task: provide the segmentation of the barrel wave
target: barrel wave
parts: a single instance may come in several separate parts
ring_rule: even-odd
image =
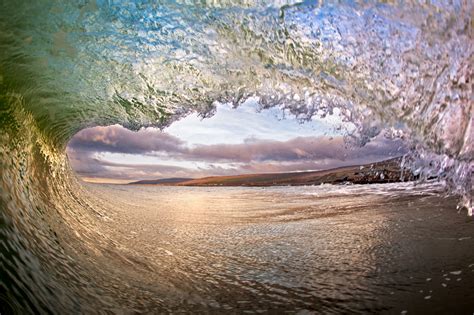
[[[194,111],[205,117],[212,115],[217,103],[232,103],[236,106],[253,97],[262,108],[277,107],[290,112],[302,121],[329,114],[337,107],[345,121],[357,127],[347,134],[347,142],[362,146],[383,131],[405,139],[412,148],[410,166],[423,179],[435,177],[442,183],[446,194],[457,196],[460,206],[472,213],[471,180],[474,154],[473,103],[474,3],[470,1],[397,2],[347,1],[336,2],[231,0],[215,1],[92,1],[1,1],[0,6],[0,296],[5,313],[94,313],[102,310],[114,313],[125,309],[130,312],[146,310],[149,305],[157,305],[166,312],[167,303],[140,286],[138,277],[126,282],[109,265],[112,259],[131,262],[129,257],[115,258],[108,248],[120,245],[96,228],[97,220],[108,220],[102,202],[81,185],[69,167],[65,149],[68,140],[79,130],[93,126],[119,124],[133,130],[148,126],[164,127]],[[130,296],[142,296],[133,303],[129,303]]]

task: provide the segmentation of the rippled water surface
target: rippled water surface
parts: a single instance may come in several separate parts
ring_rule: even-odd
[[[213,188],[105,185],[86,184],[86,190],[97,211],[90,223],[96,231],[78,234],[85,248],[76,254],[82,265],[97,264],[89,270],[98,274],[88,285],[99,286],[115,305],[115,310],[209,312],[221,313],[225,311],[260,313],[280,311],[298,312],[304,310],[319,313],[399,313],[405,310],[414,313],[454,312],[470,314],[474,311],[474,222],[463,213],[457,213],[454,199],[444,199],[436,195],[436,185],[393,184],[361,186],[282,187],[266,188]]]

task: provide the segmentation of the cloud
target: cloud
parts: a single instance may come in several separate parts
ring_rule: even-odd
[[[97,127],[85,129],[76,134],[69,143],[68,146],[77,150],[103,152],[125,153],[136,154],[144,154],[154,152],[179,152],[183,150],[185,142],[176,137],[168,134],[154,128],[146,128],[142,129],[138,132],[131,131],[119,125],[114,125],[107,127]]]
[[[391,140],[379,136],[363,147],[349,147],[342,137],[298,137],[284,141],[249,138],[242,143],[232,144],[190,145],[177,137],[153,128],[149,128],[134,132],[117,125],[108,127],[97,127],[83,130],[74,136],[70,142],[67,151],[73,169],[82,176],[94,178],[137,179],[171,177],[199,177],[213,175],[230,175],[246,173],[281,172],[323,169],[354,164],[362,164],[404,154],[407,150],[401,140]],[[117,163],[103,158],[103,153],[125,154],[128,161]],[[161,162],[150,165],[137,163],[141,157],[156,157]]]
[[[209,161],[223,161],[244,162],[248,163],[253,162],[276,161],[282,162],[307,160],[311,161],[327,159],[335,159],[343,161],[349,157],[353,159],[360,157],[374,155],[387,155],[402,146],[401,142],[379,139],[361,148],[349,148],[342,137],[331,138],[320,136],[318,137],[299,137],[285,141],[281,141],[252,139],[240,144],[229,144],[201,145],[182,153],[188,159],[203,159]]]

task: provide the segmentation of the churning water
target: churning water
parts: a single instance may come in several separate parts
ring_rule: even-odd
[[[466,310],[472,300],[470,248],[472,228],[469,217],[457,214],[456,203],[471,211],[471,186],[473,151],[473,1],[389,1],[385,2],[361,1],[155,1],[7,1],[0,1],[0,284],[3,312],[56,313],[187,310],[206,311],[231,309],[278,310],[316,309],[327,312],[403,310],[403,307]],[[383,130],[406,140],[412,147],[410,167],[424,178],[436,176],[443,185],[411,195],[403,189],[375,186],[361,195],[356,188],[336,188],[340,194],[318,196],[318,189],[220,190],[219,194],[189,189],[177,196],[177,190],[161,189],[147,195],[144,189],[81,185],[70,171],[64,152],[67,141],[78,131],[86,127],[119,123],[134,130],[144,126],[165,126],[192,112],[211,115],[217,101],[238,104],[253,96],[261,107],[278,107],[304,119],[328,114],[337,107],[344,120],[357,126],[347,140],[361,146]]]

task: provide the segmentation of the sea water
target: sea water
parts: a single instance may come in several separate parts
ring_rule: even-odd
[[[455,199],[438,197],[440,186],[435,183],[415,186],[411,183],[367,185],[247,188],[241,187],[166,187],[162,186],[85,184],[97,214],[89,218],[93,231],[80,232],[78,241],[83,242],[84,250],[75,253],[82,265],[92,264],[89,272],[96,274],[88,286],[101,289],[102,294],[113,302],[117,310],[157,312],[250,313],[300,312],[337,314],[344,313],[441,313],[469,313],[474,311],[474,222],[463,213],[457,213]]]

